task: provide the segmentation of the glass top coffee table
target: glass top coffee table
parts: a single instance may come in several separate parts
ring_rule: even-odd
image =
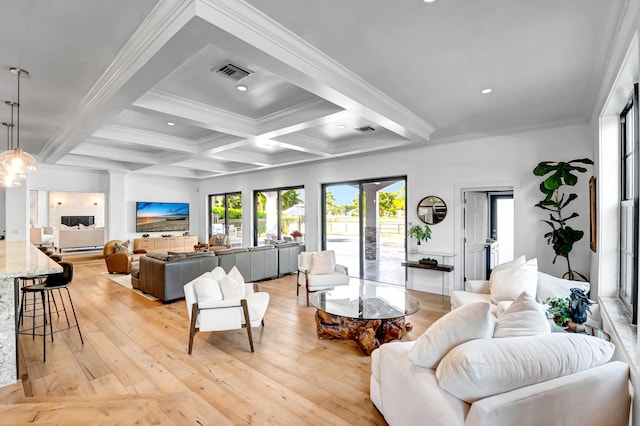
[[[349,286],[337,286],[332,290],[320,291],[310,294],[309,303],[317,309],[316,316],[318,339],[348,339],[355,340],[365,354],[369,355],[374,349],[391,340],[400,339],[413,329],[412,325],[405,321],[405,317],[419,311],[420,305],[418,299],[408,293],[404,287],[388,285],[365,280],[351,279]]]

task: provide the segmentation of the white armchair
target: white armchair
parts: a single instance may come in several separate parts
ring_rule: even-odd
[[[190,323],[190,329],[188,353],[191,355],[194,337],[197,332],[220,331],[246,328],[248,336],[251,352],[254,352],[251,328],[265,325],[263,319],[269,304],[269,294],[265,292],[258,292],[257,284],[245,283],[245,298],[234,298],[219,300],[208,299],[199,301],[196,289],[196,282],[209,273],[206,273],[183,286]]]
[[[309,292],[332,289],[337,286],[349,284],[348,267],[335,263],[335,252],[332,250],[320,252],[301,252],[298,256],[297,294],[298,296],[301,285],[306,289],[306,296],[307,306],[309,306]]]

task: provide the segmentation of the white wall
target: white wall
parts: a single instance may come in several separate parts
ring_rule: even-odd
[[[205,209],[200,202],[196,181],[185,179],[127,174],[124,180],[124,197],[125,225],[126,236],[115,236],[119,239],[141,238],[142,233],[135,233],[135,214],[136,202],[179,202],[190,203],[190,235],[198,235],[200,241],[206,241],[206,236],[204,232],[200,233],[200,225],[204,220]],[[158,236],[164,233],[151,233],[151,237]],[[183,233],[173,232],[172,235],[180,235]]]
[[[243,230],[253,230],[253,190],[298,185],[305,185],[306,223],[305,239],[308,250],[318,249],[320,245],[320,184],[350,180],[407,175],[407,201],[408,221],[418,222],[415,206],[425,195],[439,195],[449,206],[448,215],[442,223],[432,226],[432,239],[428,243],[428,251],[457,252],[455,277],[456,287],[461,288],[461,247],[459,231],[462,227],[461,212],[461,189],[475,187],[513,187],[515,212],[515,253],[538,258],[541,270],[560,276],[567,270],[562,258],[552,265],[553,251],[543,238],[549,226],[539,221],[546,217],[543,211],[533,206],[543,197],[538,188],[541,179],[531,173],[539,161],[568,161],[575,158],[594,157],[587,125],[573,125],[470,140],[442,145],[427,146],[413,149],[304,165],[273,170],[208,179],[200,183],[199,199],[204,213],[208,194],[243,191]],[[581,175],[575,191],[580,197],[570,206],[581,214],[571,225],[585,231],[585,237],[575,247],[571,257],[573,270],[589,274],[589,247],[588,180],[593,171]],[[247,246],[252,244],[252,232],[243,232],[243,244]],[[206,235],[206,217],[199,224],[199,235]]]

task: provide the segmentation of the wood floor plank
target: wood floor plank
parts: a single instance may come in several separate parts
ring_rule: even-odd
[[[255,352],[250,352],[246,330],[196,334],[192,356],[187,353],[189,323],[184,300],[168,304],[149,300],[109,279],[103,260],[87,255],[84,259],[74,260],[76,274],[71,290],[84,338],[83,346],[75,329],[56,334],[54,344],[47,343],[47,363],[42,362],[42,337],[20,336],[21,371],[28,393],[21,403],[8,405],[19,407],[10,418],[12,422],[84,423],[89,419],[92,424],[205,424],[386,425],[385,421],[369,400],[370,357],[364,355],[354,341],[320,340],[316,336],[315,309],[307,306],[304,294],[296,298],[295,274],[259,283],[260,290],[270,293],[270,304],[265,319],[265,326],[253,329]],[[413,341],[432,323],[449,310],[448,298],[420,292],[411,292],[423,303],[420,311],[409,318],[415,329],[404,339]],[[8,411],[0,411],[3,422]]]

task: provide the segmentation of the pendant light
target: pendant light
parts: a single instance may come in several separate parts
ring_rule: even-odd
[[[6,169],[2,166],[0,166],[0,187],[8,188],[20,186],[21,181],[12,174],[6,171]],[[10,144],[10,136],[13,131],[13,122],[3,122],[2,125],[7,127],[7,150],[9,150]]]
[[[20,148],[20,80],[22,75],[29,76],[28,71],[13,66],[10,71],[17,76],[17,102],[7,101],[5,103],[11,106],[12,113],[11,116],[11,126],[8,126],[11,135],[8,149],[4,152],[0,154],[0,165],[4,169],[4,173],[10,175],[12,181],[20,180],[24,180],[28,174],[35,171],[37,167],[37,163],[34,157]],[[16,111],[16,125],[13,126],[13,116],[14,106]],[[15,149],[13,142],[14,127],[15,127],[16,140]]]

